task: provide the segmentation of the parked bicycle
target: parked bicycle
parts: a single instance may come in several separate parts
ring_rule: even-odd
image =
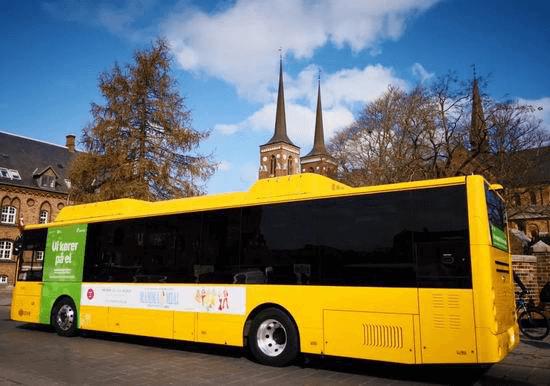
[[[524,335],[532,339],[541,340],[545,338],[550,333],[550,322],[544,314],[542,309],[534,305],[524,298],[528,294],[528,290],[525,289],[518,293],[518,298],[516,301],[516,307],[518,318],[518,322],[520,330]]]

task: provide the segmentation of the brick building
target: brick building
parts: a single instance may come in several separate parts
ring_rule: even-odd
[[[529,164],[537,165],[525,173],[523,185],[516,189],[508,209],[510,228],[511,250],[513,257],[513,267],[529,290],[532,298],[538,303],[540,291],[544,285],[550,281],[550,147],[542,147],[542,148],[526,150],[523,155]]]
[[[67,135],[65,146],[51,144],[4,132],[0,132],[0,279],[0,286],[11,286],[15,281],[16,268],[17,264],[13,251],[14,243],[20,233],[19,227],[26,224],[45,223],[53,220],[61,209],[70,202],[69,192],[70,184],[67,176],[70,163],[75,155],[75,135]]]

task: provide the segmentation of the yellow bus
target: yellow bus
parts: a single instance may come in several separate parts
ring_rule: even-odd
[[[11,308],[12,320],[53,325],[60,335],[72,336],[80,329],[247,347],[259,363],[275,366],[289,365],[299,353],[306,353],[413,364],[489,364],[498,362],[519,344],[514,302],[511,260],[508,250],[504,204],[494,186],[490,186],[481,176],[468,176],[367,187],[353,188],[314,173],[259,180],[248,191],[155,202],[126,199],[65,207],[53,223],[27,226],[19,243],[18,275]]]

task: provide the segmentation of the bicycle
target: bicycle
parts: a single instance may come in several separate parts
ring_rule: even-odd
[[[535,306],[523,298],[529,293],[526,289],[518,293],[518,298],[516,301],[517,316],[519,328],[523,335],[536,340],[542,340],[550,333],[550,323],[540,308]]]

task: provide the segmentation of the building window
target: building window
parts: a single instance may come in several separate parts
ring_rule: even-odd
[[[15,224],[16,214],[16,208],[12,206],[4,206],[3,208],[2,206],[2,211],[0,221],[1,223],[10,224]]]
[[[43,187],[51,188],[55,188],[55,178],[54,176],[42,175],[40,181],[40,186]]]
[[[275,155],[272,155],[271,159],[270,168],[270,173],[271,175],[275,175],[276,165],[276,159]]]
[[[43,261],[44,255],[44,251],[37,251],[35,252],[36,254],[36,260],[39,261]]]
[[[0,260],[11,260],[13,244],[11,241],[0,241]]]
[[[516,192],[515,194],[514,192],[514,196],[515,206],[517,207],[521,206],[521,199],[520,194]]]
[[[48,221],[48,215],[49,215],[48,211],[44,210],[41,210],[39,216],[39,224],[46,224]]]
[[[288,159],[288,164],[287,166],[289,176],[291,174],[292,174],[293,159],[294,158],[290,157]]]
[[[21,180],[21,178],[18,171],[16,170],[10,169],[9,171],[11,178],[17,180]]]
[[[0,284],[8,284],[8,277],[4,275],[1,275],[0,278]]]
[[[529,192],[530,195],[531,205],[537,205],[537,201],[535,192],[531,192],[533,191]]]
[[[13,169],[0,168],[0,177],[5,178],[13,179],[18,180],[22,180],[18,171]]]

